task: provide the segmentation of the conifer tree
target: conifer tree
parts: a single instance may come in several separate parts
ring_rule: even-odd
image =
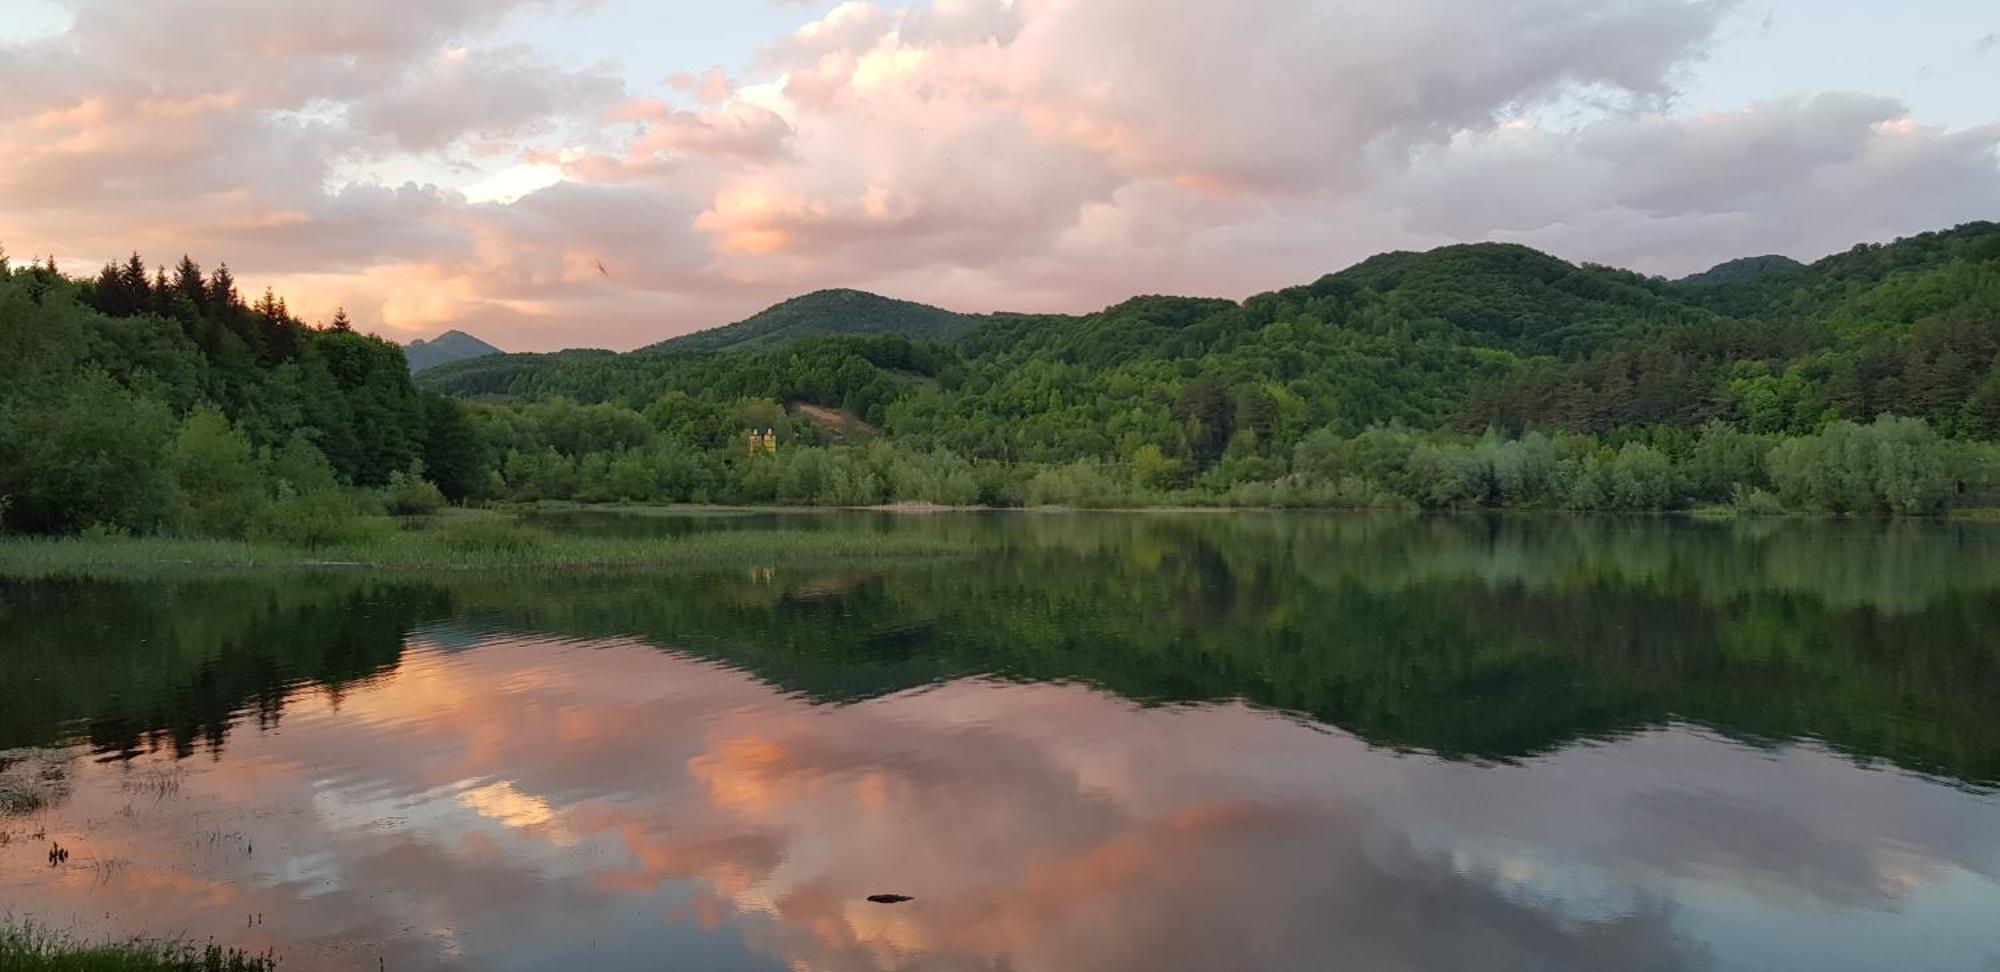
[[[114,316],[129,316],[134,310],[125,299],[119,268],[115,263],[106,262],[94,283],[93,303],[101,312]]]
[[[343,307],[338,307],[330,325],[333,330],[347,332],[352,330],[351,322]]]
[[[209,306],[216,314],[223,314],[236,307],[240,302],[232,274],[226,263],[219,264],[208,282]]]
[[[151,296],[145,264],[140,254],[134,251],[120,271],[120,285],[125,299],[134,314],[149,309]]]
[[[152,311],[166,317],[172,310],[173,293],[167,276],[165,266],[160,266],[156,271],[150,294]]]
[[[206,287],[199,266],[191,258],[184,254],[176,269],[174,283],[174,288],[177,294],[187,298],[197,309],[205,309],[208,305]]]

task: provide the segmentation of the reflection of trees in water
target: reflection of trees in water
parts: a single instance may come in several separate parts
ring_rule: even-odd
[[[48,743],[60,735],[82,733],[99,751],[129,756],[164,744],[183,757],[201,748],[220,749],[232,727],[243,717],[274,725],[292,689],[306,683],[333,692],[392,668],[400,657],[405,632],[426,613],[443,610],[444,594],[434,588],[370,584],[355,577],[326,576],[173,583],[54,581],[0,584],[0,699],[0,746]]]
[[[464,577],[413,582],[321,577],[203,584],[10,585],[0,615],[0,640],[30,647],[0,665],[49,678],[55,690],[0,714],[0,739],[37,742],[62,720],[84,719],[99,746],[124,751],[160,734],[184,751],[205,739],[215,746],[240,709],[273,719],[289,687],[301,679],[337,688],[395,664],[405,631],[425,619],[583,637],[636,637],[738,666],[782,688],[837,703],[974,673],[1029,680],[1083,680],[1147,703],[1241,698],[1307,715],[1379,744],[1476,759],[1511,759],[1681,718],[1747,738],[1821,738],[1856,753],[1973,781],[2000,781],[2000,728],[1986,714],[2000,682],[2000,558],[1992,555],[2000,530],[1971,524],[1785,522],[1741,525],[1652,519],[1247,516],[992,516],[901,519],[886,528],[964,534],[985,550],[974,558],[855,571]],[[827,527],[884,530],[884,519],[859,517]]]

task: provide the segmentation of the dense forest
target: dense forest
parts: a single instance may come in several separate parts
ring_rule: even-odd
[[[245,304],[226,266],[205,274],[193,260],[150,270],[139,256],[77,279],[44,262],[0,271],[0,526],[19,532],[127,531],[311,537],[360,512],[424,512],[447,501],[532,500],[818,504],[1159,505],[1657,510],[1726,506],[1744,512],[1927,513],[2000,500],[2000,225],[1977,223],[1801,263],[1751,257],[1678,282],[1563,261],[1522,246],[1479,244],[1379,256],[1314,282],[1241,301],[1144,296],[1087,315],[962,315],[845,290],[806,294],[740,324],[626,354],[595,351],[483,356],[408,375],[402,350],[337,318],[319,327],[297,321],[271,292]],[[749,431],[775,430],[775,450],[748,449]]]
[[[269,291],[245,304],[226,265],[206,274],[191,258],[150,272],[137,254],[89,279],[71,279],[50,261],[14,268],[0,255],[0,525],[17,532],[60,533],[95,530],[237,536],[260,532],[283,538],[316,522],[338,522],[355,512],[360,494],[427,505],[473,496],[485,486],[485,455],[462,406],[413,386],[398,346],[355,331],[342,313],[324,327],[308,327]]]

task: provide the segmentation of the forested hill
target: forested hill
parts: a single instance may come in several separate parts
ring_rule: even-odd
[[[1330,426],[1343,435],[1390,422],[1422,429],[1564,429],[1598,432],[1725,420],[1760,432],[1810,432],[1832,419],[1894,414],[1924,417],[1948,433],[1987,436],[2000,432],[2000,381],[1993,374],[2000,302],[2000,226],[1978,223],[1882,245],[1865,245],[1794,270],[1770,262],[1676,283],[1605,267],[1577,266],[1523,246],[1479,244],[1379,256],[1310,284],[1235,301],[1145,296],[1086,315],[997,315],[918,355],[841,339],[819,339],[773,354],[751,348],[721,365],[712,357],[650,351],[624,355],[503,356],[436,369],[421,379],[430,388],[461,396],[613,402],[641,409],[668,392],[767,398],[845,408],[896,435],[977,455],[1050,461],[1125,455],[1145,442],[1198,463],[1212,462],[1242,430],[1252,433],[1244,449],[1286,448],[1313,429]]]
[[[1520,245],[1481,244],[1381,255],[1309,283],[1241,301],[1146,295],[1085,315],[961,315],[846,291],[809,295],[742,324],[733,336],[626,353],[499,354],[443,365],[411,378],[401,349],[336,320],[309,327],[271,293],[245,304],[226,268],[148,268],[137,256],[86,279],[0,261],[0,529],[40,532],[168,530],[218,536],[327,534],[355,510],[421,510],[450,499],[861,504],[880,502],[1101,505],[1187,504],[1665,509],[1726,502],[1748,510],[1929,513],[2000,497],[2000,225],[1979,223],[1845,252],[1800,268],[1765,261],[1680,282],[1563,261]],[[778,452],[745,449],[748,429],[777,431]]]
[[[743,321],[663,341],[642,350],[701,351],[770,350],[809,336],[861,336],[890,333],[922,341],[943,341],[958,336],[979,323],[980,317],[849,289],[834,289],[815,292],[781,302]]]
[[[1687,286],[1708,286],[1752,281],[1772,275],[1797,275],[1806,271],[1806,265],[1783,255],[1766,255],[1733,259],[1717,265],[1706,271],[1677,279],[1674,283]]]

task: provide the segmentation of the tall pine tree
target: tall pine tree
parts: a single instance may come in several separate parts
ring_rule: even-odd
[[[175,271],[174,288],[177,295],[185,298],[199,311],[205,311],[208,306],[208,297],[205,284],[199,265],[184,254]]]

